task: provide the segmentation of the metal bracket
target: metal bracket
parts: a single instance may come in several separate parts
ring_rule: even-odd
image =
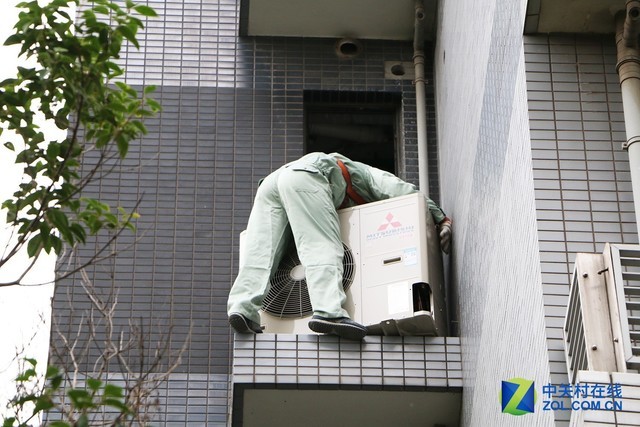
[[[633,143],[640,142],[640,136],[634,136],[630,138],[627,141],[622,143],[622,149],[628,150],[629,148]]]

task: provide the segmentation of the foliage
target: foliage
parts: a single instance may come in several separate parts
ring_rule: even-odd
[[[94,287],[86,272],[82,270],[82,286],[91,304],[79,314],[70,302],[68,317],[82,317],[76,331],[61,330],[54,317],[49,365],[45,374],[39,376],[36,369],[37,363],[34,359],[24,359],[24,368],[16,380],[16,393],[7,406],[8,411],[0,427],[27,427],[35,425],[44,417],[47,425],[51,427],[100,425],[121,426],[148,425],[152,420],[160,404],[158,391],[180,365],[190,341],[191,331],[187,333],[180,349],[172,339],[174,327],[173,323],[144,326],[142,319],[130,319],[128,327],[118,326],[117,309],[117,292],[112,288],[107,290]]]
[[[147,132],[142,120],[161,110],[159,104],[147,96],[155,89],[147,86],[141,94],[121,80],[124,70],[116,63],[124,42],[140,47],[135,35],[144,23],[135,14],[147,17],[156,16],[152,8],[129,1],[120,2],[95,0],[79,13],[75,25],[66,11],[67,6],[78,5],[79,0],[54,0],[43,6],[35,0],[18,4],[21,9],[14,33],[6,40],[5,45],[20,45],[20,55],[36,63],[33,67],[19,67],[16,77],[0,82],[0,123],[17,134],[18,141],[5,143],[6,148],[15,152],[16,162],[24,167],[24,179],[13,196],[1,204],[7,215],[7,222],[14,227],[16,237],[0,258],[0,267],[25,246],[29,257],[36,258],[42,250],[59,254],[65,243],[71,247],[85,242],[87,237],[103,229],[120,231],[125,228],[133,228],[132,221],[137,215],[120,209],[114,210],[103,201],[82,196],[82,191],[91,182],[103,175],[104,166],[126,156],[131,142]],[[39,111],[46,120],[67,131],[67,137],[61,140],[47,140],[36,122],[38,114],[33,111]],[[83,161],[88,152],[96,155],[97,163],[89,168]],[[19,280],[4,285],[19,284]]]
[[[23,181],[13,196],[1,204],[15,235],[0,257],[0,268],[24,248],[34,261],[42,252],[60,254],[64,247],[74,248],[86,242],[87,237],[103,230],[111,231],[112,236],[105,248],[124,230],[133,228],[132,221],[138,215],[119,208],[114,209],[102,200],[86,197],[87,186],[108,175],[112,167],[125,157],[132,142],[147,133],[143,120],[161,110],[159,104],[149,97],[155,88],[147,87],[140,94],[122,80],[124,70],[117,63],[124,43],[139,47],[137,33],[143,26],[142,19],[157,15],[150,7],[127,0],[93,0],[83,5],[74,23],[68,13],[69,6],[80,6],[80,0],[52,0],[47,4],[34,0],[18,4],[21,11],[13,32],[4,45],[19,45],[21,56],[35,65],[18,68],[16,77],[0,82],[0,134],[7,130],[15,132],[15,140],[4,144],[24,170]],[[163,339],[156,340],[156,348],[147,346],[149,337],[140,326],[131,324],[129,333],[114,327],[115,294],[103,300],[87,278],[84,267],[96,260],[104,246],[87,262],[66,275],[80,272],[83,276],[82,284],[91,302],[91,307],[75,335],[69,336],[56,329],[57,337],[52,342],[51,356],[62,369],[49,365],[44,376],[38,376],[35,359],[25,359],[25,369],[16,379],[16,395],[9,403],[10,415],[4,419],[2,427],[33,426],[44,414],[51,414],[48,426],[143,425],[149,421],[151,408],[157,404],[152,394],[179,364],[187,342],[175,356],[171,351],[171,327],[163,329]],[[64,139],[48,139],[38,124],[41,118],[67,133]],[[114,384],[112,374],[117,369],[122,386]],[[20,278],[0,286],[18,285],[33,263]],[[89,360],[98,349],[97,360]]]
[[[71,422],[59,420],[48,423],[49,427],[79,427],[88,426],[91,414],[95,412],[103,412],[107,409],[113,419],[109,425],[123,425],[132,415],[131,409],[126,405],[124,392],[122,387],[107,383],[97,378],[87,378],[85,387],[71,387],[65,388],[68,402],[67,414],[74,414]],[[36,359],[24,359],[28,367],[15,379],[18,386],[18,393],[9,404],[15,415],[4,419],[2,427],[28,427],[30,422],[47,411],[61,405],[57,398],[63,384],[63,376],[57,368],[49,366],[45,375],[46,387],[37,387]],[[27,404],[31,404],[32,410],[22,421],[21,413],[29,411]]]

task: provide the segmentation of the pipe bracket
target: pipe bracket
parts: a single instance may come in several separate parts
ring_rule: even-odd
[[[628,0],[625,7],[626,11],[622,34],[624,42],[627,47],[638,47],[638,37],[640,34],[640,0]]]
[[[634,136],[630,138],[627,141],[622,143],[622,149],[628,150],[631,145],[637,142],[640,142],[640,136]]]

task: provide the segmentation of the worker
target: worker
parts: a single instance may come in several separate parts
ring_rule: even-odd
[[[268,175],[259,185],[248,223],[242,257],[244,261],[229,294],[228,305],[228,317],[231,327],[238,333],[261,333],[259,310],[269,290],[271,276],[280,261],[292,232],[300,261],[305,267],[305,273],[313,314],[308,326],[314,332],[334,335],[353,340],[361,340],[366,334],[366,327],[354,321],[342,307],[346,299],[342,284],[344,252],[337,209],[415,193],[416,187],[389,173],[360,162],[353,161],[337,153],[328,154],[315,152],[285,165]],[[438,225],[442,250],[448,253],[451,237],[451,221],[433,201],[426,199],[434,222]]]

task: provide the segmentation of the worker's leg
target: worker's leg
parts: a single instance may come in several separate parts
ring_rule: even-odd
[[[348,313],[342,307],[346,299],[342,284],[343,264],[343,246],[341,241],[339,221],[327,180],[321,173],[290,168],[286,168],[281,171],[278,181],[278,189],[282,203],[287,213],[301,262],[305,267],[306,279],[314,314],[328,318],[348,317]]]
[[[290,235],[286,213],[281,204],[276,185],[279,170],[266,178],[258,189],[251,212],[242,248],[243,265],[240,266],[238,275],[229,294],[228,305],[228,314],[239,313],[251,321],[259,324],[260,320],[258,312],[268,292],[272,271],[279,261]]]

